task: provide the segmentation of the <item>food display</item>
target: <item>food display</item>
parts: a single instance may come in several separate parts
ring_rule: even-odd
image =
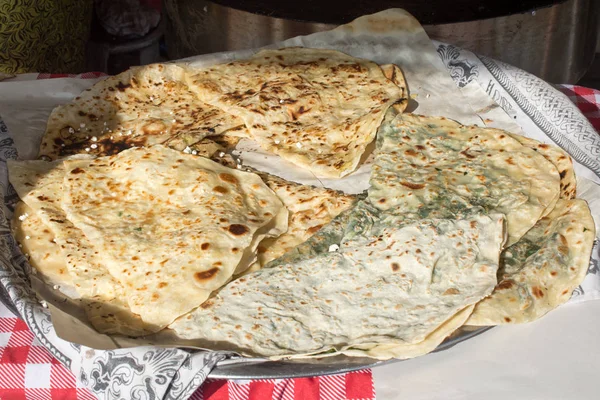
[[[138,67],[95,84],[70,103],[56,108],[51,114],[36,160],[8,162],[9,178],[20,199],[12,221],[13,233],[43,282],[79,304],[92,328],[103,334],[145,338],[165,332],[193,346],[273,359],[316,358],[340,355],[378,359],[411,358],[431,352],[460,327],[530,322],[566,302],[587,271],[596,229],[586,201],[575,198],[576,184],[571,158],[559,148],[498,129],[462,125],[450,119],[406,112],[410,96],[400,65],[381,65],[333,50],[296,47],[261,51],[246,59],[205,67],[176,64],[160,64]],[[291,181],[243,164],[234,151],[240,140],[255,142],[262,149],[319,178],[343,179],[362,165],[371,166],[368,189],[359,195]]]

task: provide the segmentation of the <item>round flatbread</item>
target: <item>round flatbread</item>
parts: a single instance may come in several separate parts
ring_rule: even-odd
[[[584,200],[570,200],[560,199],[552,212],[541,220],[516,243],[504,251],[501,256],[498,284],[491,295],[477,304],[473,313],[467,322],[468,325],[493,325],[529,322],[539,318],[569,299],[573,291],[583,280],[588,270],[590,257],[595,237],[595,225],[588,206]]]
[[[101,156],[115,154],[125,149],[135,146],[149,146],[155,144],[162,144],[178,150],[183,150],[209,136],[219,135],[228,130],[245,130],[242,120],[200,101],[195,94],[191,92],[186,82],[187,70],[181,66],[173,64],[154,64],[146,66],[133,68],[118,75],[107,78],[85,91],[71,103],[55,108],[50,116],[40,147],[39,156],[52,160],[73,154],[83,153]]]
[[[285,159],[322,177],[339,177],[349,174],[356,168],[367,145],[372,141],[388,107],[405,96],[406,88],[400,88],[384,75],[381,68],[373,62],[355,58],[334,50],[301,48],[287,48],[278,50],[264,50],[249,58],[200,70],[191,76],[190,85],[201,100],[243,119],[250,137],[266,150],[276,153]]]
[[[412,213],[417,218],[437,217],[450,218],[460,217],[472,213],[501,213],[507,216],[508,245],[514,243],[540,219],[548,209],[552,209],[557,200],[560,189],[560,177],[554,165],[537,152],[520,144],[506,132],[496,129],[461,125],[445,118],[403,114],[387,119],[378,132],[378,148],[370,181],[369,200],[376,207],[398,213]]]

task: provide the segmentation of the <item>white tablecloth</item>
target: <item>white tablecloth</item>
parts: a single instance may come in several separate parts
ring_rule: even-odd
[[[373,373],[377,398],[388,400],[425,400],[433,399],[456,400],[501,400],[524,399],[531,400],[600,399],[600,391],[600,301],[565,305],[537,321],[529,324],[497,327],[445,351],[424,357],[374,368]]]

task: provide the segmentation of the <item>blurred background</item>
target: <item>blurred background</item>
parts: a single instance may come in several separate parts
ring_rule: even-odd
[[[199,54],[263,46],[286,38],[331,29],[356,17],[398,6],[409,11],[420,21],[431,38],[467,49],[515,65],[552,83],[576,83],[600,89],[600,39],[600,0],[441,0],[346,0],[342,1],[304,0],[300,2],[271,0],[0,0],[0,73],[11,74],[30,72],[75,73],[95,71],[116,74],[131,66],[178,59]]]

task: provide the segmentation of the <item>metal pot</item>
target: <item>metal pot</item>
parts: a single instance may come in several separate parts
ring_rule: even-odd
[[[575,83],[582,77],[593,60],[597,41],[600,10],[600,0],[569,0],[562,3],[530,12],[475,21],[423,26],[432,39],[456,45],[519,67],[550,82],[559,83]],[[169,56],[173,59],[208,53],[259,47],[292,37],[332,29],[335,25],[290,20],[251,13],[201,0],[163,0],[168,21],[166,35]]]

